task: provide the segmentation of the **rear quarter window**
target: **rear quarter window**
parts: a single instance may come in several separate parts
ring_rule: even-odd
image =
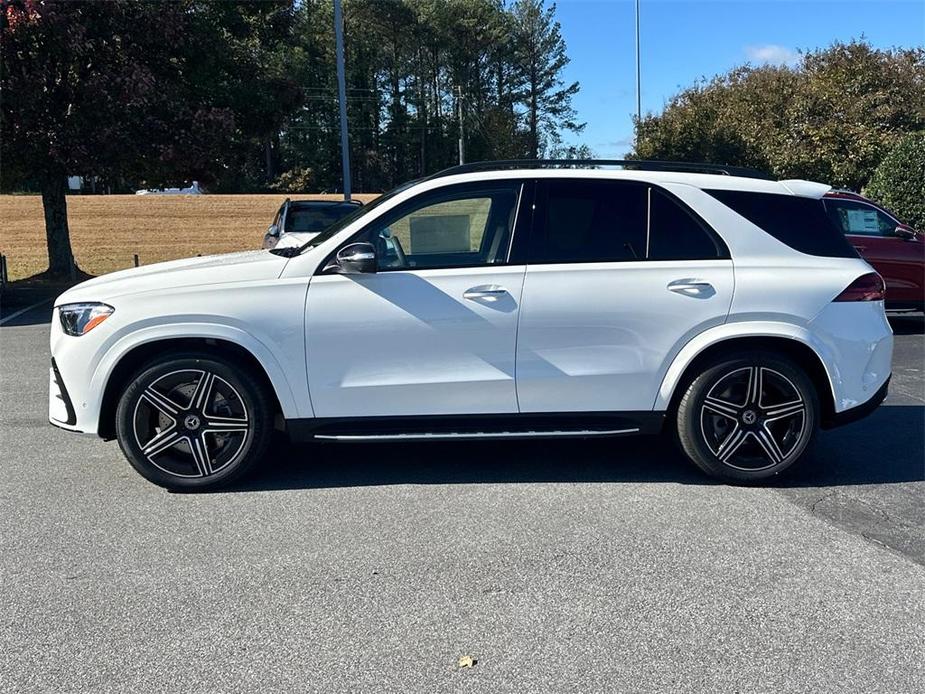
[[[805,254],[824,257],[853,258],[858,257],[857,253],[829,217],[821,200],[785,194],[751,192],[747,191],[706,190],[707,193],[778,240],[797,251]]]

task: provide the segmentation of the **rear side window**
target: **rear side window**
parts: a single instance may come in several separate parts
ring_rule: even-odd
[[[695,260],[728,257],[726,250],[716,241],[713,233],[688,210],[664,193],[656,189],[651,189],[650,205],[648,259],[653,260]]]
[[[562,179],[549,181],[539,225],[531,247],[531,261],[561,263],[628,261],[645,259],[646,243],[647,188],[642,185],[618,182]]]
[[[534,230],[528,262],[550,263],[616,262],[654,260],[706,260],[730,257],[724,244],[708,226],[681,203],[662,190],[642,183],[623,181],[576,179],[548,179],[541,184]]]
[[[719,190],[706,190],[706,192],[778,240],[797,251],[810,255],[828,257],[858,257],[856,252],[828,216],[821,200],[783,194]]]

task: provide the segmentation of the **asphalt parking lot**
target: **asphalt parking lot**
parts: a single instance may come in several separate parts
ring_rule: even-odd
[[[0,329],[0,606],[0,691],[369,691],[600,692],[609,691],[845,691],[922,692],[925,688],[925,344],[922,316],[897,318],[893,386],[886,404],[866,420],[820,435],[812,458],[797,475],[778,488],[740,488],[711,483],[694,472],[667,443],[651,440],[279,447],[266,475],[234,491],[197,495],[171,494],[147,483],[129,468],[116,444],[69,434],[46,424],[48,304],[25,311],[5,298]],[[477,660],[473,668],[456,667],[464,654]]]

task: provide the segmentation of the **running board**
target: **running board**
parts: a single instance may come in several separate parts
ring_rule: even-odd
[[[295,442],[325,441],[358,442],[468,440],[498,440],[613,437],[637,434],[657,434],[662,430],[665,412],[636,412],[516,413],[477,415],[450,415],[287,419],[285,423],[290,439]]]
[[[610,430],[541,431],[505,432],[463,432],[417,433],[365,434],[316,434],[312,437],[317,440],[329,440],[345,442],[380,441],[435,441],[469,439],[513,439],[536,438],[615,436],[639,433],[639,427],[630,429]]]

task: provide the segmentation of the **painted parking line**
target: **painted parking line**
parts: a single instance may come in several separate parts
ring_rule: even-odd
[[[19,310],[1,319],[0,320],[0,326],[4,325],[4,324],[13,320],[21,315],[42,305],[53,301],[53,298],[46,298]]]

